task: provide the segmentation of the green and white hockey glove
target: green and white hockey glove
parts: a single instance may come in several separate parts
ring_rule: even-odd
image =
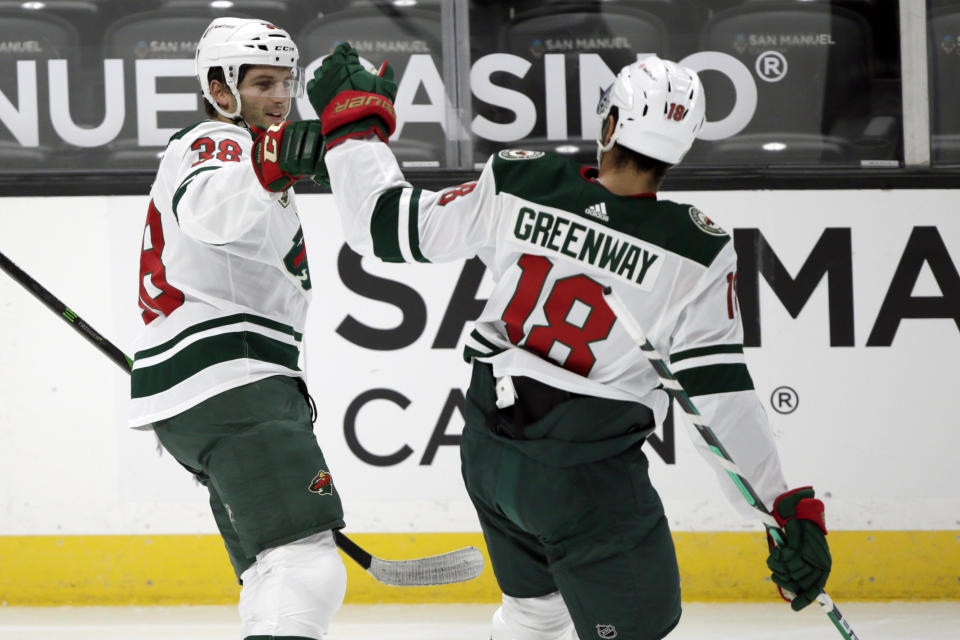
[[[767,564],[772,572],[772,580],[777,585],[783,598],[790,602],[793,610],[799,611],[814,601],[826,584],[831,569],[832,561],[826,538],[827,531],[824,518],[824,504],[816,498],[812,487],[802,487],[783,494],[775,500],[772,514],[784,532],[785,543],[776,547],[768,535],[769,553]]]
[[[315,172],[312,178],[315,183],[326,188],[330,188],[331,186],[329,174],[326,165],[325,161],[323,157],[316,167]]]
[[[344,41],[326,58],[307,85],[308,97],[323,124],[326,151],[349,138],[363,136],[373,132],[386,143],[396,128],[396,117],[393,102],[397,92],[393,69],[385,61],[376,73],[369,72],[361,63],[356,50]]]
[[[273,125],[263,132],[255,139],[252,156],[254,170],[262,186],[269,191],[278,192],[284,191],[301,178],[315,173],[323,151],[322,124],[316,120],[291,122],[287,121]]]

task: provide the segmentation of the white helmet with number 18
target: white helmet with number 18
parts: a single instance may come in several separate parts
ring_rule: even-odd
[[[196,55],[196,72],[204,97],[219,113],[229,118],[238,118],[241,110],[241,102],[238,87],[241,66],[246,65],[265,65],[291,68],[292,79],[275,90],[279,97],[300,97],[302,93],[303,74],[298,67],[299,56],[297,47],[287,31],[263,20],[222,17],[214,20],[207,28],[198,43]],[[209,70],[215,67],[222,68],[226,84],[236,99],[236,107],[233,113],[228,113],[211,97],[209,83]]]
[[[601,116],[601,131],[598,143],[598,165],[602,153],[610,150],[615,143],[636,152],[672,165],[680,162],[689,149],[703,125],[705,114],[704,90],[696,72],[671,61],[663,60],[654,54],[624,67],[619,73],[614,83],[602,93],[596,112]],[[604,124],[613,107],[617,108],[617,122],[608,144],[603,144]]]

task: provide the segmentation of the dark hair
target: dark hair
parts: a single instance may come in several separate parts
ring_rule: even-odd
[[[212,67],[208,70],[207,83],[207,87],[214,79],[226,85],[226,80],[222,67]],[[212,103],[201,96],[204,105],[204,109],[207,116],[212,119],[216,118],[220,115]],[[251,65],[241,65],[238,75],[237,86],[241,83],[244,77],[251,67]]]
[[[669,163],[647,156],[619,144],[615,143],[610,152],[614,167],[621,168],[631,166],[638,171],[651,172],[654,179],[658,184],[663,180],[667,172],[673,165]],[[609,117],[613,117],[615,122],[619,115],[616,107],[612,107]],[[603,130],[605,131],[609,119],[603,122]]]
[[[650,172],[657,183],[661,183],[667,172],[673,165],[650,157],[627,148],[617,143],[615,143],[611,151],[613,165],[616,167],[626,167],[631,165],[638,171]]]

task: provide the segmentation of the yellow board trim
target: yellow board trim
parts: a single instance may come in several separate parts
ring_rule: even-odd
[[[12,606],[35,605],[155,605],[236,603],[239,591],[221,540],[217,535],[81,535],[73,536],[0,536],[0,603]],[[895,599],[960,600],[960,531],[835,531],[828,534],[835,565],[826,590],[837,600],[884,600]],[[684,601],[769,601],[778,598],[765,566],[766,550],[763,534],[736,532],[674,532]],[[469,582],[437,587],[395,588],[379,584],[349,558],[344,558],[348,571],[347,603],[410,603],[497,602],[500,595],[489,562],[480,578]],[[350,534],[351,538],[374,555],[387,559],[402,559],[437,554],[470,545],[486,550],[480,533]]]

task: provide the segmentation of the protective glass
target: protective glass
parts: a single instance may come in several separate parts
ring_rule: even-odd
[[[303,97],[304,91],[303,73],[302,68],[298,67],[292,69],[260,66],[250,70],[243,80],[238,88],[241,97],[252,97],[282,99]]]

